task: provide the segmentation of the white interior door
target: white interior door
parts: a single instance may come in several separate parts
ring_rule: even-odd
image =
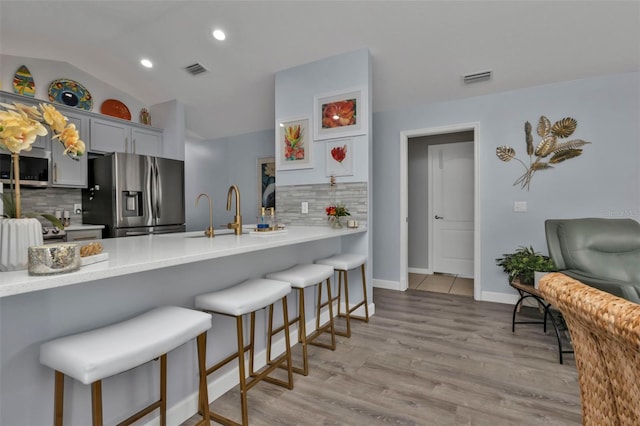
[[[429,145],[429,160],[431,183],[430,194],[431,202],[430,235],[433,272],[457,274],[464,277],[473,277],[474,265],[474,149],[473,142]]]

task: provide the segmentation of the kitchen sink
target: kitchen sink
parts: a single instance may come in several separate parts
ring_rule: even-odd
[[[226,236],[228,235],[235,236],[234,230],[225,228],[221,229],[214,229],[214,238],[220,236]],[[194,231],[187,234],[191,235],[184,235],[184,238],[210,238],[204,234],[204,231]],[[248,228],[243,228],[242,234],[248,234],[252,230]]]

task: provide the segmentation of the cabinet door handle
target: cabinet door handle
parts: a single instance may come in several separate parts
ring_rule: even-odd
[[[133,148],[132,153],[137,153],[136,146],[136,139],[133,139]]]
[[[129,144],[128,137],[125,137],[125,152],[129,153],[130,152],[129,148]]]
[[[53,166],[53,177],[54,183],[57,183],[58,178],[57,173],[57,163],[54,163]]]

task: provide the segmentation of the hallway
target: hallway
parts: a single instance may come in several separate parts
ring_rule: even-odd
[[[474,283],[473,279],[459,277],[456,275],[438,273],[429,275],[413,273],[409,273],[409,289],[449,294],[472,297],[474,293]]]

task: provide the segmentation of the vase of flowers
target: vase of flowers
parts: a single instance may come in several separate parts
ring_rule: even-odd
[[[351,215],[347,208],[346,208],[344,204],[338,204],[333,204],[325,208],[325,210],[329,223],[332,228],[337,229],[343,228],[342,218]]]
[[[78,132],[74,124],[67,124],[67,119],[56,108],[49,104],[39,104],[39,106],[28,106],[17,102],[13,104],[0,103],[0,149],[9,151],[11,155],[12,166],[10,172],[10,192],[2,194],[3,208],[3,219],[0,224],[0,270],[5,271],[19,269],[26,269],[29,246],[42,244],[41,224],[37,219],[24,219],[23,216],[36,216],[32,214],[23,215],[21,207],[19,156],[21,151],[30,151],[34,142],[38,136],[46,136],[50,129],[53,135],[51,139],[58,140],[65,148],[64,153],[74,159],[84,154],[86,145],[79,138]],[[56,225],[60,226],[60,221],[51,215],[41,214]]]

